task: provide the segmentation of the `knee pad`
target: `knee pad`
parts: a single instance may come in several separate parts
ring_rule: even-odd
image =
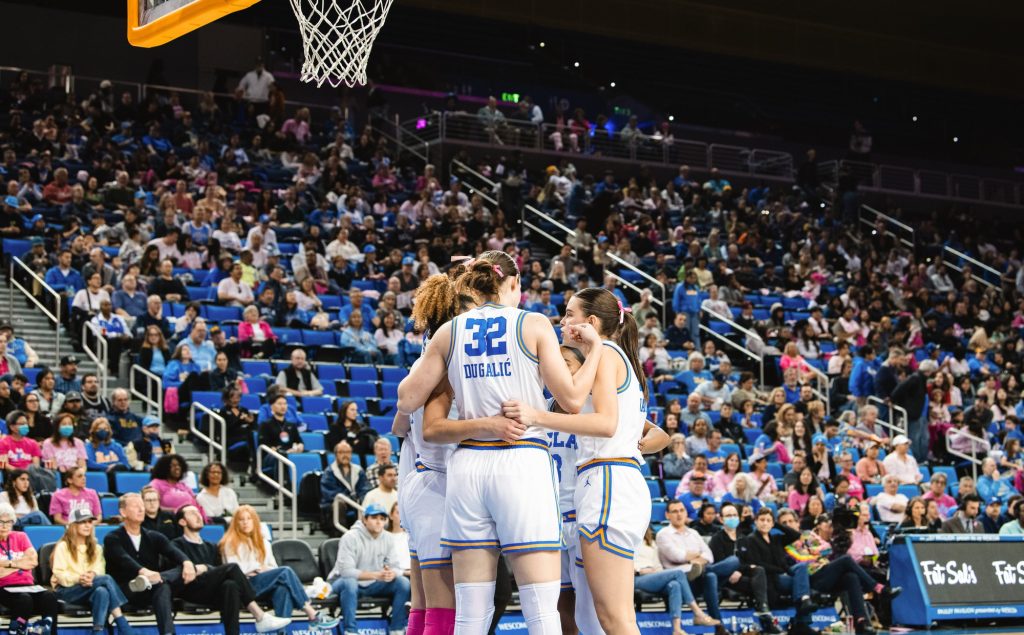
[[[453,635],[456,623],[456,610],[445,608],[427,608],[425,616],[423,635]],[[489,630],[489,618],[487,626]]]
[[[426,609],[410,609],[408,616],[407,635],[423,635],[424,631],[425,617]]]
[[[557,606],[558,598],[560,594],[560,580],[550,582],[519,586],[519,590],[521,609],[530,635],[561,635],[561,624]]]
[[[455,632],[459,635],[487,635],[494,612],[494,596],[496,585],[495,581],[488,582],[455,584],[456,608]]]

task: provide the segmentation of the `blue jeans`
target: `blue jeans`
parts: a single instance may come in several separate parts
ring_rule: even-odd
[[[918,462],[923,464],[928,460],[929,442],[928,420],[926,415],[917,419],[913,419],[908,422],[908,436],[911,441],[911,449],[914,457]]]
[[[308,597],[300,580],[292,569],[285,567],[280,567],[256,575],[249,578],[257,599],[265,600],[269,598],[273,606],[275,615],[279,617],[289,617],[295,608],[303,607],[308,601]]]
[[[695,312],[686,311],[687,320],[687,324],[691,339],[697,351],[701,350],[700,318],[701,314],[699,310]]]
[[[36,510],[29,513],[21,517],[18,521],[21,525],[50,525],[52,524],[48,517],[40,511]]]
[[[681,610],[683,605],[690,606],[695,600],[685,573],[679,569],[667,569],[658,572],[640,575],[635,577],[634,585],[636,589],[650,593],[667,596],[667,608],[671,619],[681,618]]]
[[[399,574],[395,579],[389,582],[375,581],[367,586],[360,586],[355,578],[338,578],[331,583],[333,592],[338,595],[343,617],[343,632],[348,633],[354,633],[358,632],[356,617],[358,598],[363,597],[392,597],[389,631],[405,631],[407,624],[407,613],[406,604],[410,598],[410,580]]]
[[[119,608],[127,603],[127,599],[115,581],[109,575],[99,575],[94,578],[92,586],[88,587],[77,585],[69,587],[57,586],[55,590],[58,599],[71,604],[83,604],[88,600],[91,607],[91,613],[94,627],[106,627],[110,612],[114,609]]]
[[[779,574],[775,576],[775,582],[778,586],[779,592],[788,593],[792,597],[795,604],[799,605],[800,599],[810,595],[810,579],[807,563],[799,563],[792,566],[787,574]],[[810,622],[810,615],[800,615],[798,611],[795,619],[806,623]]]

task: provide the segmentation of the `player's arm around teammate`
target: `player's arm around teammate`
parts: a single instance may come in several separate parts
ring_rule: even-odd
[[[663,429],[648,421],[644,421],[644,432],[639,442],[638,446],[642,454],[649,455],[656,454],[660,452],[668,446],[670,442],[670,436]]]

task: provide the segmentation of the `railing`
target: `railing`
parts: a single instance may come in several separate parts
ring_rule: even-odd
[[[808,363],[808,367],[811,371],[815,379],[816,386],[812,386],[812,392],[819,400],[823,402],[827,416],[831,416],[830,394],[831,386],[831,381],[827,374]]]
[[[865,225],[875,231],[880,223],[884,232],[898,241],[903,245],[911,250],[915,249],[915,232],[913,228],[902,222],[867,205],[861,205],[858,211],[858,221],[860,225]]]
[[[575,231],[551,216],[528,204],[524,204],[522,222],[525,228],[546,239],[559,249],[566,243],[568,238],[575,236]],[[667,290],[664,284],[639,268],[611,253],[606,256],[618,266],[633,272],[649,282],[654,288],[660,291],[660,298],[656,297],[652,299],[652,303],[661,308],[661,323],[666,324],[668,303],[667,298]],[[482,182],[493,191],[496,185],[493,181],[458,160],[453,159],[451,173],[458,172],[461,176],[470,175]],[[486,191],[464,179],[463,183],[470,193],[478,194],[491,205],[498,206],[498,201]],[[640,293],[643,289],[613,270],[606,267],[606,274],[612,276],[621,284]],[[565,239],[561,239],[539,226],[541,221],[551,224],[565,233]],[[533,218],[528,217],[527,213],[539,219],[536,223]]]
[[[100,385],[101,394],[107,394],[109,374],[108,366],[109,352],[108,343],[101,329],[87,320],[83,325],[82,332],[82,345],[84,353],[96,365],[96,372]],[[92,348],[93,344],[90,340],[94,341],[96,348]]]
[[[278,505],[278,525],[283,528],[285,523],[285,498],[289,499],[291,508],[291,524],[292,538],[297,538],[298,530],[297,497],[296,490],[298,486],[297,481],[297,468],[294,462],[290,461],[287,457],[268,446],[261,444],[257,448],[256,465],[256,476],[277,491]],[[272,479],[263,472],[263,464],[265,455],[276,459],[277,480]],[[286,487],[285,469],[287,469],[290,475],[291,488]]]
[[[988,444],[987,440],[972,434],[964,428],[958,429],[952,429],[947,432],[946,439],[946,450],[950,454],[970,462],[972,470],[972,475],[975,481],[977,481],[977,477],[978,466],[982,464],[983,459],[978,457],[979,448],[983,448]],[[971,443],[971,453],[969,454],[953,448],[953,441],[954,437],[967,438]]]
[[[765,383],[765,375],[764,358],[763,354],[756,352],[745,346],[739,344],[720,334],[714,332],[709,328],[701,324],[700,327],[703,331],[711,333],[719,340],[726,342],[734,349],[757,361],[759,366],[759,386],[763,387]],[[701,314],[708,316],[709,319],[723,322],[728,325],[735,331],[745,336],[745,342],[751,338],[764,341],[757,333],[746,328],[738,324],[729,316],[725,316],[701,307]]]
[[[343,533],[347,533],[348,530],[341,521],[340,514],[341,507],[338,503],[339,499],[347,505],[357,510],[362,513],[365,507],[353,499],[342,493],[337,493],[332,504],[332,525],[338,530]]]
[[[204,405],[193,401],[190,406],[189,417],[189,429],[194,436],[207,444],[208,462],[213,462],[215,449],[220,455],[220,461],[224,466],[228,463],[227,431],[226,420],[216,412]],[[196,410],[205,413],[207,417],[209,434],[204,433],[197,427]],[[218,430],[220,442],[216,440],[217,436],[213,431]]]
[[[970,277],[974,280],[996,290],[1002,287],[1002,274],[997,270],[949,246],[944,246],[942,257],[945,265],[961,273],[969,266],[970,270]]]
[[[162,377],[161,377],[137,364],[131,367],[129,373],[129,392],[133,397],[142,401],[147,408],[147,412],[153,416],[162,417],[163,411],[163,398]],[[142,392],[136,386],[136,375],[142,375],[146,380],[146,391]]]
[[[10,287],[9,292],[9,321],[13,324],[14,306],[14,288],[18,289],[53,323],[55,331],[55,364],[60,360],[60,331],[62,307],[64,303],[63,296],[50,287],[42,278],[28,267],[20,258],[12,256],[9,274]],[[45,296],[53,299],[53,312],[36,296],[36,292],[23,286],[22,280],[38,287],[38,291]],[[18,279],[26,274],[27,278]]]
[[[875,396],[870,396],[867,398],[868,404],[873,405],[880,410],[884,408],[886,412],[890,413],[890,417],[897,412],[902,412],[903,425],[901,426],[897,423],[895,419],[883,419],[880,415],[875,422],[894,433],[889,436],[895,437],[897,435],[907,435],[909,421],[906,416],[906,410],[899,406],[887,402]]]

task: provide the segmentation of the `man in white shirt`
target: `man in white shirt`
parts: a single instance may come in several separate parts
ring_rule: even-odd
[[[159,261],[170,259],[175,263],[180,262],[182,256],[177,247],[177,244],[180,233],[179,227],[168,227],[165,236],[151,240],[147,245],[156,245],[159,255]]]
[[[702,310],[712,313],[724,319],[732,320],[732,315],[727,303],[719,299],[718,288],[715,284],[708,287],[709,297],[702,302],[701,306]]]
[[[242,281],[243,268],[240,262],[234,262],[231,268],[229,277],[222,280],[218,283],[218,288],[217,292],[218,300],[226,306],[244,307],[254,303],[254,298],[252,289]]]
[[[910,441],[907,436],[902,434],[896,436],[893,440],[894,451],[885,458],[883,462],[887,475],[895,476],[901,484],[918,484],[922,478],[916,459],[909,453]]]
[[[711,382],[704,382],[699,385],[693,394],[700,396],[702,407],[711,410],[719,410],[722,404],[728,402],[731,398],[731,388],[727,385],[726,376],[719,372],[714,375]]]
[[[258,105],[266,105],[269,100],[270,89],[274,85],[275,81],[273,75],[266,71],[263,62],[261,58],[257,58],[254,69],[244,75],[238,86],[238,90],[241,90],[243,98],[248,101]]]
[[[892,475],[887,475],[883,480],[883,492],[875,496],[874,503],[881,521],[889,523],[900,523],[904,520],[908,500],[906,496],[898,492],[900,482],[898,478]]]
[[[256,247],[263,248],[277,247],[277,243],[276,232],[270,227],[270,218],[267,214],[263,214],[258,218],[259,224],[252,227],[247,234],[246,241],[246,248],[255,249]],[[253,244],[253,239],[254,235],[259,235],[261,239],[258,246]]]
[[[677,568],[687,573],[687,577],[693,587],[697,581],[702,583],[707,612],[713,621],[722,619],[718,604],[718,574],[708,569],[715,559],[709,546],[697,532],[687,526],[688,516],[685,504],[678,500],[673,500],[667,506],[666,517],[671,525],[658,531],[656,541],[659,559],[665,569]],[[727,575],[732,582],[732,577],[739,578],[738,573],[738,559],[732,573]]]
[[[375,504],[382,506],[385,510],[390,510],[397,501],[398,494],[397,489],[397,467],[392,464],[391,465],[383,466],[379,469],[378,486],[367,493],[362,502],[365,508]]]

